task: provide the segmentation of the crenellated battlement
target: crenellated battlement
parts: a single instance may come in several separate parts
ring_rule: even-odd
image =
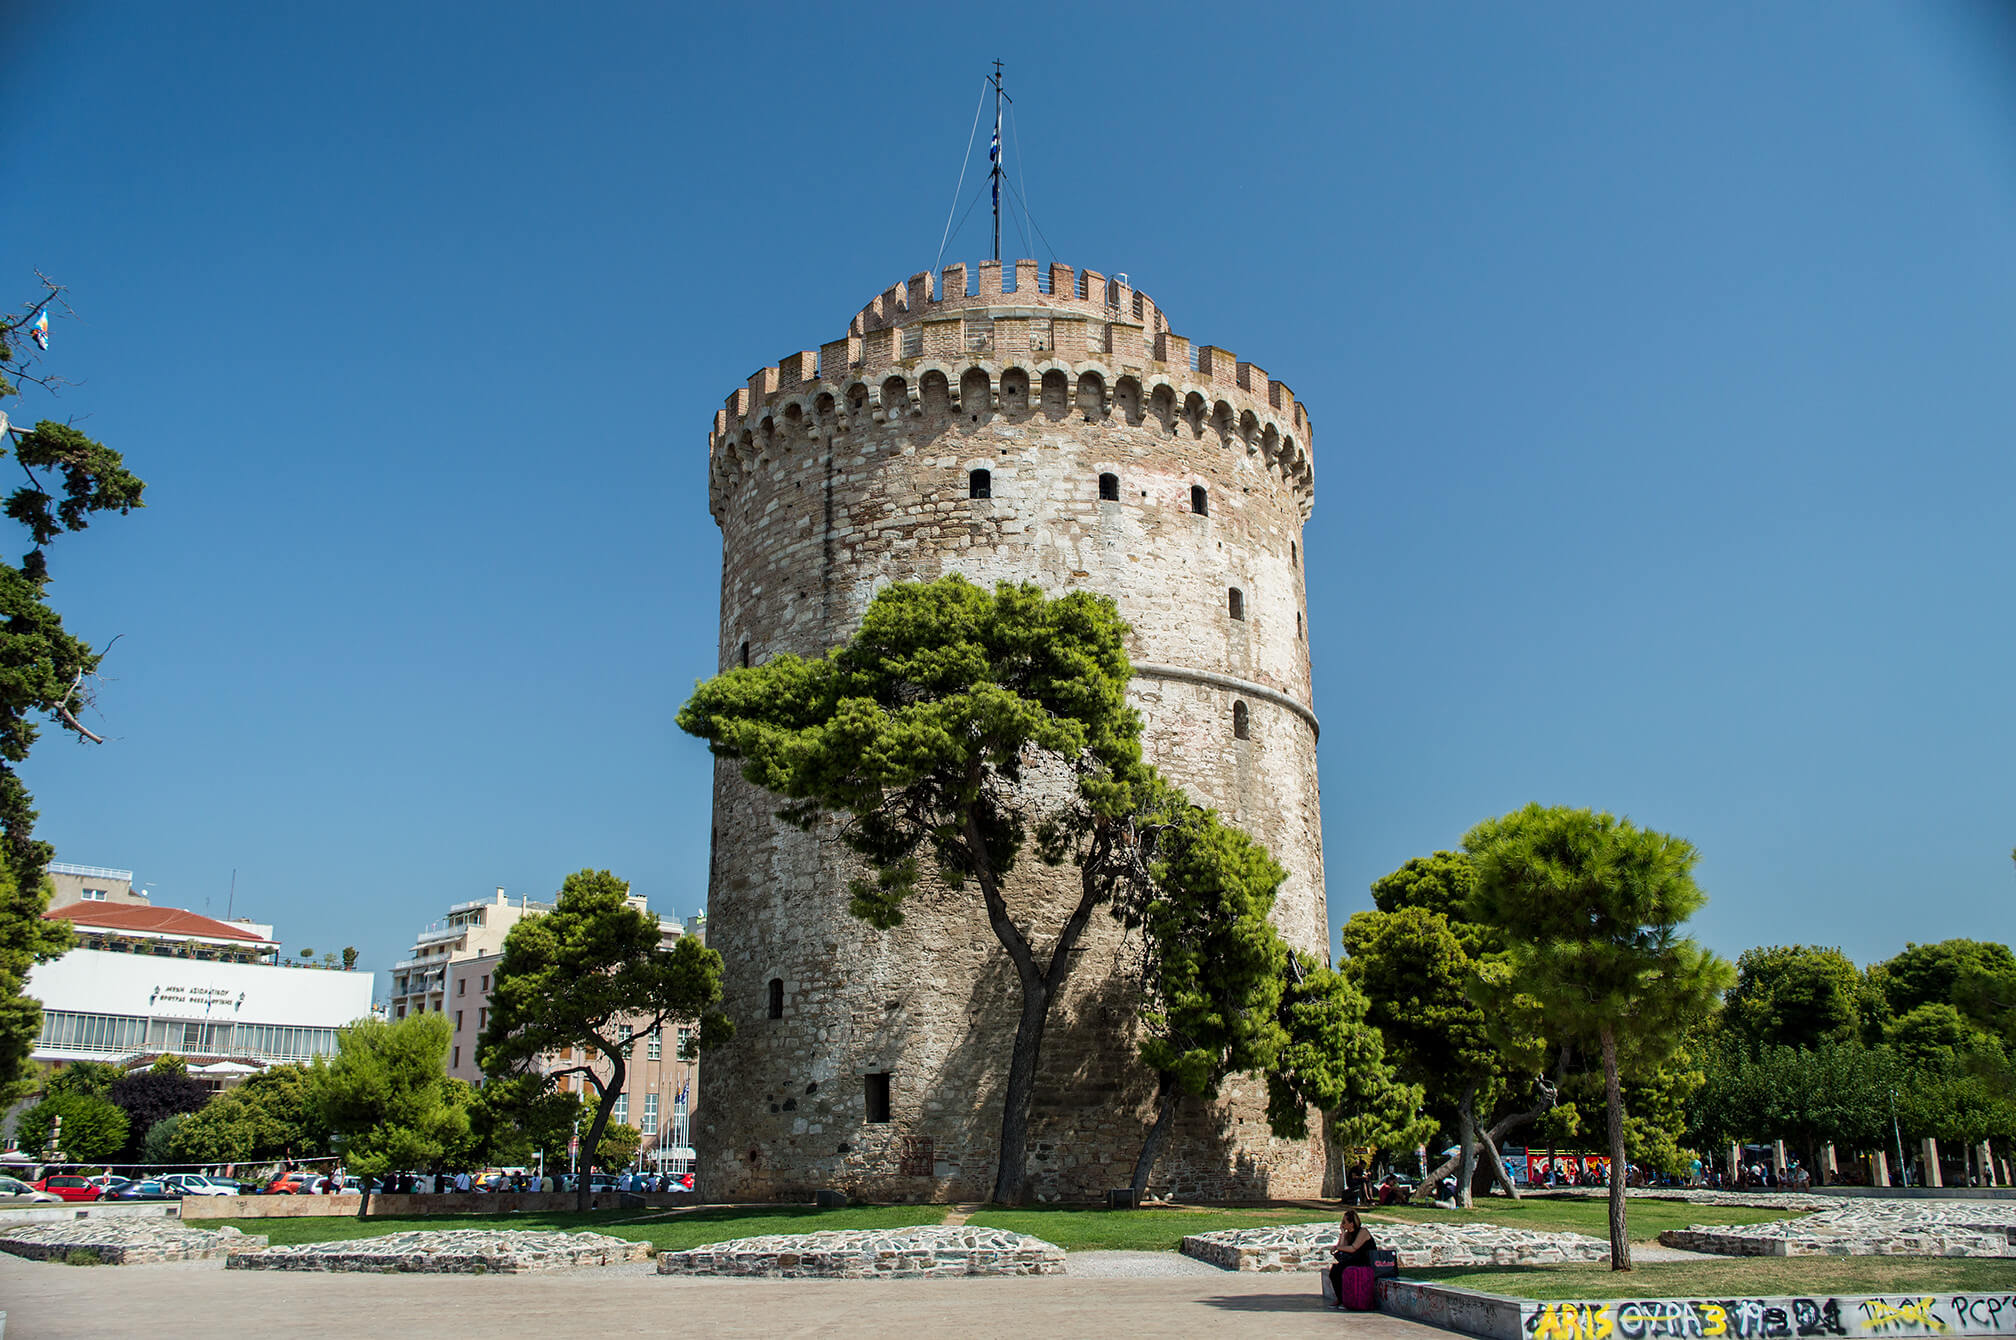
[[[849,325],[850,337],[967,311],[999,307],[1011,298],[1015,306],[1086,320],[1134,324],[1151,335],[1168,330],[1166,318],[1152,299],[1132,287],[1125,274],[1109,276],[1055,262],[1046,267],[1025,258],[1006,268],[1002,262],[984,260],[970,270],[964,262],[946,266],[939,277],[927,270],[891,287],[865,305]]]
[[[776,441],[906,417],[970,415],[982,396],[989,415],[1001,409],[1004,389],[1020,385],[1024,399],[1096,421],[1120,414],[1126,423],[1240,447],[1264,459],[1300,496],[1305,515],[1314,502],[1310,415],[1285,384],[1218,346],[1197,346],[1170,331],[1161,308],[1121,277],[1024,259],[1005,272],[1001,262],[981,262],[971,278],[964,263],[919,273],[881,293],[854,317],[845,336],[760,369],[728,397],[709,434],[711,492],[717,493],[750,458]]]

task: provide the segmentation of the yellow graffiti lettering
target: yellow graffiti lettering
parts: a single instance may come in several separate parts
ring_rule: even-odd
[[[1946,1330],[1945,1322],[1933,1312],[1935,1299],[1930,1296],[1893,1304],[1881,1299],[1866,1299],[1861,1305],[1865,1320],[1871,1330],[1922,1328],[1938,1331]]]
[[[1709,1337],[1719,1337],[1727,1334],[1727,1310],[1718,1303],[1704,1302],[1697,1305],[1701,1314],[1703,1335]]]
[[[1568,1303],[1544,1304],[1528,1326],[1535,1340],[1611,1340],[1614,1330],[1614,1323],[1609,1305]]]

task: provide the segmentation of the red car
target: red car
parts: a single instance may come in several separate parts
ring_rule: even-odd
[[[311,1194],[321,1179],[320,1175],[296,1172],[281,1175],[267,1186],[265,1194]]]
[[[65,1201],[99,1201],[102,1197],[104,1188],[81,1176],[67,1175],[52,1175],[32,1184],[36,1189],[56,1195]]]

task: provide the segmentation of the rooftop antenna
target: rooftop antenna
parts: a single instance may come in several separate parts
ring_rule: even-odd
[[[233,868],[230,884],[229,898],[227,902],[227,916],[226,920],[230,920],[235,903],[235,889],[236,869]]]
[[[990,79],[994,94],[994,120],[993,135],[989,151],[993,217],[992,260],[998,263],[1001,259],[1000,236],[1001,132],[1002,106],[1004,99],[1012,105],[1012,99],[1005,95],[1002,82],[1002,62],[997,59],[993,62],[994,72]]]

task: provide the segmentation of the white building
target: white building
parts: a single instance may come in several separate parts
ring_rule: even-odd
[[[240,918],[222,921],[183,909],[154,907],[132,887],[131,871],[57,864],[50,869],[57,892],[46,918],[71,923],[79,947],[30,971],[26,992],[43,1005],[43,1027],[31,1055],[50,1065],[86,1060],[121,1062],[170,1052],[229,1073],[334,1054],[337,1030],[372,1013],[373,973],[280,964],[273,926]]]
[[[120,1061],[166,1052],[197,1062],[239,1061],[261,1066],[335,1054],[336,1030],[370,1014],[375,974],[81,949],[31,969],[26,990],[43,1004],[44,1022],[32,1056],[38,1061],[64,1063],[80,1060]]]

